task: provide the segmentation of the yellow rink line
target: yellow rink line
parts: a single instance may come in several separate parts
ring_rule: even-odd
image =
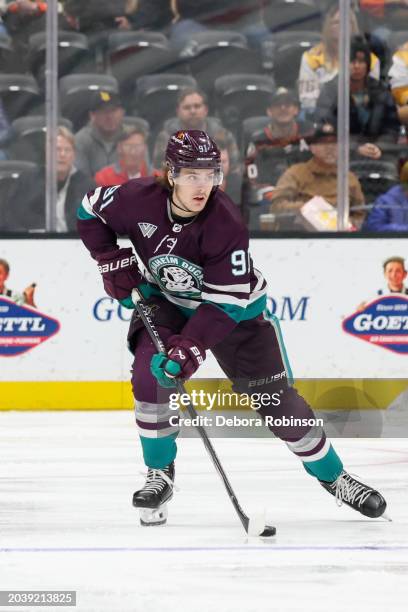
[[[0,382],[0,410],[116,410],[133,408],[133,400],[130,383],[126,382],[104,381],[70,382],[45,382]],[[321,379],[317,380],[299,380],[294,384],[314,409],[358,409],[387,408],[395,398],[408,388],[408,379],[343,379]],[[195,389],[214,394],[218,390],[226,392],[231,390],[227,380],[197,380],[187,384],[189,390]],[[242,406],[237,405],[229,405],[233,410]],[[228,403],[224,401],[224,408],[228,409]]]

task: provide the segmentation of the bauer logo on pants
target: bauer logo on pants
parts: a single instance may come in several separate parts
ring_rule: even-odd
[[[347,318],[343,322],[343,327],[344,331],[352,335],[365,341],[387,349],[397,353],[408,355],[408,298],[401,294],[398,295],[394,294],[377,299],[367,304],[360,310]]]
[[[12,301],[2,297],[0,300],[0,356],[10,357],[22,354],[37,346],[58,332],[60,328],[59,322],[33,308],[16,304]]]

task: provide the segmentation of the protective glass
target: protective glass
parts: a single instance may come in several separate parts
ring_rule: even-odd
[[[182,172],[184,174],[174,173],[171,176],[175,184],[180,185],[185,185],[194,187],[203,185],[204,186],[218,186],[222,184],[223,180],[223,173],[221,169],[192,169],[194,170]]]

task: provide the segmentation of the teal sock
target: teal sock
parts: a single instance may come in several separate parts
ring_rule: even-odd
[[[330,443],[330,447],[328,453],[321,459],[315,461],[303,462],[303,466],[308,473],[320,480],[332,482],[339,476],[343,468],[343,464],[341,460]]]
[[[177,452],[176,438],[179,433],[175,433],[165,437],[159,438],[149,438],[140,436],[145,464],[149,467],[157,469],[162,469],[169,465],[175,459]]]

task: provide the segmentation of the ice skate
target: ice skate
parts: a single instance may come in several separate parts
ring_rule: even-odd
[[[143,526],[153,526],[165,524],[167,520],[167,502],[173,497],[173,492],[175,473],[174,461],[171,464],[162,470],[160,469],[148,468],[146,482],[143,488],[135,492],[133,496],[133,506],[140,508],[140,521]]]
[[[324,488],[336,498],[336,501],[339,506],[344,503],[358,511],[365,516],[372,518],[378,518],[384,514],[387,505],[385,500],[381,494],[377,491],[360,482],[344,470],[334,482],[319,481]]]

